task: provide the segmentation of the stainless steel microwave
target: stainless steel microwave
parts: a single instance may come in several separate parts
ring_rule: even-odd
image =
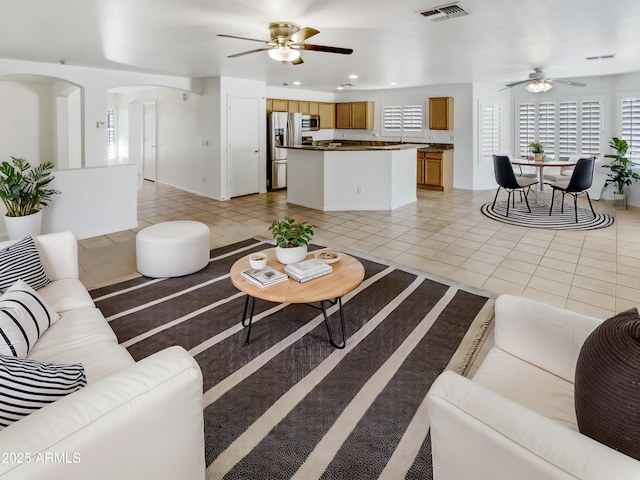
[[[316,131],[320,129],[320,117],[315,115],[302,115],[302,131]]]

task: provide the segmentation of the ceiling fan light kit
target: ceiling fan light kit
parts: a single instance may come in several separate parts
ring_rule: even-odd
[[[525,89],[532,93],[544,93],[552,89],[552,85],[544,79],[542,80],[537,80],[533,82],[526,85]]]
[[[284,62],[291,62],[300,58],[300,51],[284,46],[278,46],[268,51],[268,55],[273,59],[277,61]]]

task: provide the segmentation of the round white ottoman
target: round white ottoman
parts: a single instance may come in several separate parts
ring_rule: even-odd
[[[210,255],[209,244],[210,231],[205,224],[194,221],[171,221],[161,223],[144,228],[136,236],[136,256],[138,272],[149,277],[158,278],[182,276],[199,271],[208,264]]]

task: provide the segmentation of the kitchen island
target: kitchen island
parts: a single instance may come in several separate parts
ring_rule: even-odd
[[[290,203],[324,211],[365,210],[392,210],[416,201],[416,156],[418,144],[396,144],[379,146],[341,145],[301,146],[289,147],[287,201]]]

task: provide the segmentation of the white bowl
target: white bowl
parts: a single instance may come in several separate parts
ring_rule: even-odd
[[[258,252],[260,253],[254,253],[249,256],[249,263],[251,268],[259,270],[265,268],[267,264],[267,258],[266,254]]]
[[[323,249],[314,252],[314,256],[315,258],[324,262],[328,264],[332,264],[338,262],[341,257],[341,252],[331,249]]]

